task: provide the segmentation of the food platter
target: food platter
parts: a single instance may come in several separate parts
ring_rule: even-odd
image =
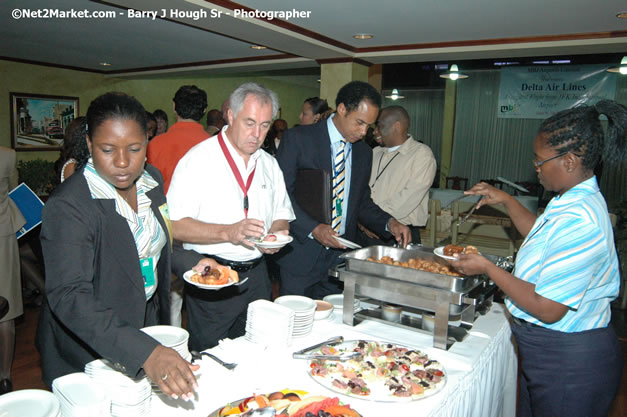
[[[423,399],[436,394],[446,385],[447,373],[441,364],[417,349],[393,343],[361,340],[352,340],[336,345],[323,347],[310,353],[333,355],[359,351],[363,353],[363,357],[346,361],[325,360],[315,359],[310,361],[308,371],[311,377],[318,383],[334,392],[356,398],[382,402],[405,402]]]
[[[441,246],[436,248],[433,251],[434,254],[444,259],[449,260],[457,261],[459,259],[453,256],[449,256],[444,254],[444,246]]]
[[[220,285],[216,285],[202,284],[191,280],[192,276],[197,273],[193,270],[189,270],[184,273],[183,277],[186,282],[199,288],[203,289],[212,290],[216,290],[237,284],[236,282],[231,279],[225,284]]]
[[[308,412],[318,415],[318,410],[340,412],[345,411],[345,415],[353,417],[360,417],[361,415],[349,405],[341,404],[340,400],[336,397],[330,397],[310,394],[305,391],[284,389],[267,395],[257,395],[235,400],[212,412],[208,417],[240,416],[247,411],[268,406],[273,407],[276,411],[276,416],[303,416]]]
[[[276,234],[269,234],[258,238],[248,238],[248,241],[255,244],[258,247],[267,249],[271,249],[280,248],[284,246],[293,241],[293,237],[288,235]],[[267,240],[271,236],[277,239],[270,241]]]

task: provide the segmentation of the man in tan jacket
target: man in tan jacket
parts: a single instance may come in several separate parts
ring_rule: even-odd
[[[20,271],[20,261],[16,233],[25,223],[25,219],[13,201],[8,197],[8,192],[17,185],[18,179],[16,165],[16,154],[14,150],[5,148],[0,146],[0,277],[0,295],[8,300],[9,306],[8,313],[0,319],[0,395],[12,390],[10,375],[15,343],[15,318],[23,313]]]
[[[419,228],[425,226],[428,216],[428,208],[429,190],[433,182],[436,171],[436,161],[430,148],[426,145],[416,141],[408,134],[409,122],[409,117],[406,110],[399,106],[391,106],[383,109],[379,116],[376,128],[374,132],[376,138],[381,141],[382,146],[373,149],[372,169],[369,184],[373,201],[382,209],[404,224],[409,226],[412,234],[412,243],[421,243]],[[360,225],[362,233],[362,243],[367,246],[376,245],[390,245],[395,243],[393,239],[389,241],[381,240],[377,235]]]

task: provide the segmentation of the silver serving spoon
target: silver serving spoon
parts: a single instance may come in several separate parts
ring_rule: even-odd
[[[308,353],[293,353],[293,359],[306,359],[311,360],[315,359],[324,360],[334,360],[338,361],[357,360],[362,360],[363,354],[359,352],[351,352],[349,353],[344,353],[336,355],[331,355]]]
[[[200,360],[201,359],[203,355],[209,357],[217,362],[224,367],[230,370],[233,370],[239,364],[235,363],[228,363],[223,361],[219,358],[218,357],[206,352],[198,352],[194,350],[191,350],[190,352],[192,356],[193,360],[192,362],[196,360]]]
[[[232,284],[235,286],[239,286],[246,282],[249,278],[250,277],[245,277],[245,278],[241,280],[236,283]]]

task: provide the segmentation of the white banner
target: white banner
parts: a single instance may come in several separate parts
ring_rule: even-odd
[[[615,99],[616,81],[616,75],[606,72],[607,65],[547,65],[543,66],[513,67],[502,68],[500,72],[500,86],[497,112],[498,118],[511,118],[544,119],[562,110],[581,104],[592,104],[604,99]]]

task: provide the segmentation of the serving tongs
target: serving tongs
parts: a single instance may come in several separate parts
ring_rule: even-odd
[[[455,202],[471,196],[472,195],[463,194],[451,200],[445,205],[442,207],[440,208],[445,209],[451,206]]]
[[[330,346],[341,343],[345,340],[342,336],[339,336],[328,339],[328,340],[309,347],[293,353],[293,359],[311,359],[334,360],[342,361],[347,360],[354,359],[363,355],[358,352],[354,352],[346,354],[334,355],[327,355],[319,353],[313,353],[311,352],[324,346]]]
[[[472,208],[466,215],[457,225],[458,226],[460,226],[465,223],[468,219],[474,212],[477,208],[479,203],[484,197],[482,194],[480,197]]]
[[[295,359],[307,359],[311,360],[315,359],[322,360],[330,360],[341,361],[354,360],[352,359],[358,360],[362,358],[363,354],[360,352],[352,352],[348,353],[344,353],[337,355],[331,355],[308,353],[299,354],[294,352],[293,357]]]

